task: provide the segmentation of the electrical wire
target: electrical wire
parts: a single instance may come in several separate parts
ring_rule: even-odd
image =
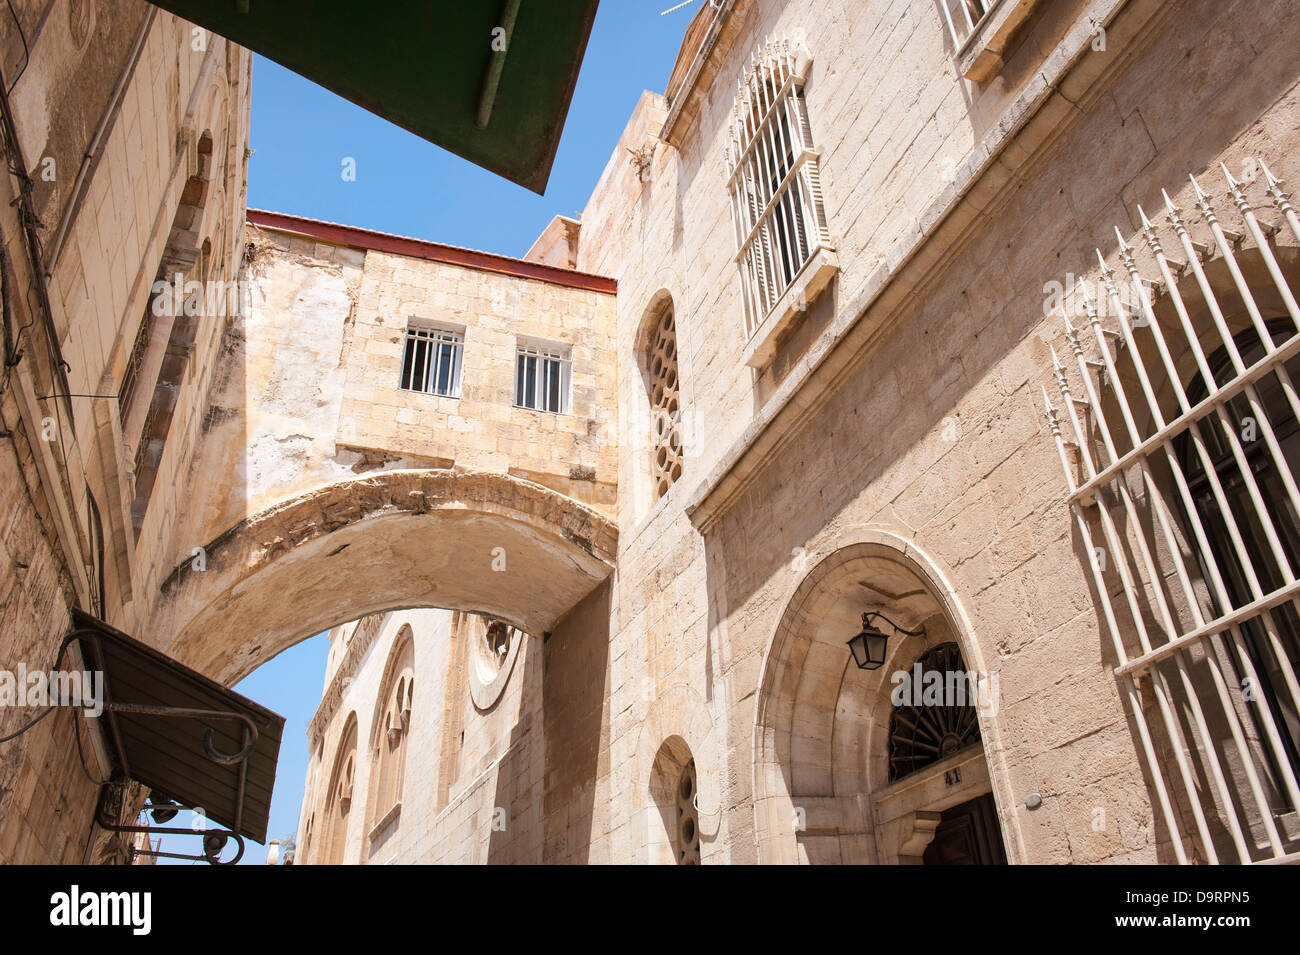
[[[30,54],[28,42],[22,26],[11,0],[5,0],[23,45],[24,55],[23,65],[11,84],[6,89],[6,95],[12,92],[24,73],[30,62]]]

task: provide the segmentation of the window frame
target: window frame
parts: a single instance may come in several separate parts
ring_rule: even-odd
[[[461,399],[463,392],[463,372],[466,338],[465,327],[436,321],[410,317],[402,339],[402,355],[398,386],[399,390],[442,398]],[[416,354],[421,344],[425,345],[424,351],[423,380],[425,387],[413,387],[417,367]],[[447,354],[447,375],[450,379],[447,392],[432,390],[442,377],[441,368],[444,358],[444,348]],[[436,355],[438,371],[431,375],[436,363],[429,358],[431,353]]]
[[[513,408],[563,415],[572,413],[572,350],[570,346],[537,339],[521,337],[516,340]],[[550,372],[538,373],[543,364],[556,366],[553,378]],[[532,361],[531,382],[526,381],[525,361]],[[559,407],[549,407],[547,399],[554,391]],[[524,399],[538,400],[540,395],[540,404],[527,404]]]
[[[839,269],[829,230],[819,171],[820,150],[814,144],[804,88],[813,57],[803,42],[783,38],[769,41],[744,73],[734,102],[725,159],[726,184],[732,213],[735,245],[734,259],[741,280],[746,364],[762,368],[771,358],[778,340]]]

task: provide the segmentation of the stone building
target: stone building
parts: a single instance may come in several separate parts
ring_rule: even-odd
[[[223,287],[238,280],[243,257],[251,53],[143,3],[68,2],[14,4],[3,19],[0,44],[5,92],[2,136],[9,175],[0,178],[0,239],[3,243],[5,367],[0,382],[0,528],[1,667],[10,674],[21,663],[33,670],[77,665],[60,650],[74,606],[134,632],[146,616],[162,569],[175,564],[170,528],[184,507],[204,426],[205,398],[230,323],[222,314],[199,322],[193,309],[152,308],[162,284],[206,282]],[[4,746],[0,767],[0,862],[90,862],[124,857],[127,839],[104,840],[92,821],[107,768],[97,729],[62,708]],[[0,737],[19,731],[36,711],[10,705],[0,708]],[[85,746],[85,774],[77,746]]]
[[[1293,209],[1300,11],[1277,0],[966,0],[837,2],[716,0],[694,16],[664,93],[641,97],[579,220],[556,218],[522,261],[268,212],[249,211],[241,245],[249,301],[218,336],[202,390],[155,455],[116,491],[120,523],[141,520],[130,608],[112,591],[102,612],[171,657],[228,685],[306,635],[331,630],[330,662],[316,719],[295,862],[1294,862],[1300,849],[1297,433],[1298,219]],[[0,799],[0,858],[64,858],[5,807],[31,776],[48,788],[77,766],[37,768],[73,725],[60,713]],[[41,555],[7,570],[11,592],[67,607],[83,589],[46,538]],[[51,648],[67,621],[24,609],[33,642]],[[22,463],[30,435],[5,462],[39,491],[54,463]],[[15,491],[10,514],[41,513]],[[22,251],[6,224],[9,262]]]
[[[1295,395],[1291,382],[1297,225],[1278,180],[1292,176],[1296,13],[1277,3],[768,3],[706,5],[691,24],[665,94],[643,96],[577,224],[556,221],[533,250],[617,279],[618,549],[608,588],[609,635],[590,642],[590,731],[560,725],[547,684],[563,651],[542,634],[518,637],[521,658],[540,653],[541,697],[531,665],[515,663],[502,702],[488,706],[446,674],[476,674],[497,632],[460,614],[367,616],[341,664],[354,682],[337,697],[338,670],[312,731],[313,759],[303,812],[304,861],[464,861],[943,862],[1261,861],[1296,853],[1296,590]],[[897,697],[932,671],[973,675],[967,700]],[[866,625],[890,637],[879,669],[854,667],[846,642]],[[401,794],[372,795],[394,752],[407,754]],[[422,689],[393,723],[398,659]],[[343,764],[362,812],[345,825],[337,813]],[[585,762],[573,787],[549,781]]]

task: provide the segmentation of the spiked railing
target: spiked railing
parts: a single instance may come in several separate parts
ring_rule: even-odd
[[[1092,586],[1116,656],[1115,674],[1132,719],[1163,823],[1177,861],[1300,861],[1300,787],[1297,783],[1300,688],[1295,672],[1300,601],[1300,495],[1295,474],[1300,452],[1282,441],[1295,441],[1300,406],[1288,361],[1300,355],[1300,311],[1272,241],[1283,228],[1260,220],[1236,178],[1223,166],[1227,192],[1244,232],[1234,233],[1222,226],[1207,193],[1191,178],[1201,221],[1193,226],[1167,193],[1163,193],[1171,254],[1145,210],[1138,209],[1144,253],[1135,252],[1117,228],[1118,252],[1127,287],[1097,250],[1102,294],[1079,296],[1092,339],[1086,342],[1066,315],[1063,332],[1075,359],[1069,369],[1052,349],[1053,374],[1068,424],[1063,435],[1060,415],[1043,388],[1044,407],[1067,481],[1069,506],[1087,553]],[[1300,243],[1300,223],[1277,177],[1262,163],[1263,203]],[[1098,304],[1115,317],[1114,329],[1104,325]],[[1118,578],[1120,594],[1107,581],[1107,562]],[[1260,390],[1275,397],[1269,416]]]
[[[821,248],[831,245],[823,205],[817,152],[813,147],[802,91],[810,56],[801,44],[777,38],[753,56],[738,84],[726,154],[737,250],[735,257],[740,266],[748,338],[755,332],[803,267]]]

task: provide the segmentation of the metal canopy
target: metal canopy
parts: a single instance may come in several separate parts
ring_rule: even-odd
[[[209,819],[259,843],[266,841],[269,812],[284,718],[85,613],[74,611],[74,631],[69,638],[78,642],[86,668],[104,673],[104,729],[116,776],[130,778],[188,807],[202,808]]]
[[[346,0],[158,0],[157,5],[267,57],[376,114],[487,169],[541,194],[545,189],[599,0],[501,0],[358,5]]]

